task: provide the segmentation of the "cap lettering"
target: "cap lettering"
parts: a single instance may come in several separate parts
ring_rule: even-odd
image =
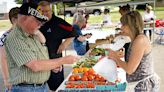
[[[40,13],[40,12],[33,8],[29,7],[28,11],[28,15],[29,14],[36,17],[41,19],[48,20],[48,17],[45,16]]]

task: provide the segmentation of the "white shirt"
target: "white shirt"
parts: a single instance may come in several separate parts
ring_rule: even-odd
[[[155,16],[153,11],[149,11],[151,12],[149,13],[145,11],[143,17],[144,21],[151,21],[151,18],[155,19]]]
[[[110,15],[106,14],[104,14],[103,19],[103,24],[111,25],[112,24]]]

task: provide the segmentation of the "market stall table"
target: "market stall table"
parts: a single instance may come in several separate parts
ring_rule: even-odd
[[[125,92],[126,84],[126,75],[125,71],[121,68],[119,68],[117,69],[118,73],[118,76],[121,80],[120,84],[111,86],[108,86],[109,87],[111,88],[108,88],[108,90],[105,88],[103,87],[106,87],[108,85],[99,86],[98,91],[97,88],[92,89],[88,88],[90,89],[84,88],[73,88],[75,89],[66,88],[66,81],[67,83],[69,78],[72,74],[72,71],[62,83],[56,91],[57,92],[93,92],[91,91],[96,92],[103,92],[101,91],[109,92],[113,92],[117,91],[121,92]]]
[[[89,30],[82,30],[83,35],[84,34],[88,33],[92,33],[92,37],[86,40],[90,41],[88,42],[91,43],[95,43],[96,39],[101,39],[105,38],[110,35],[115,35],[115,30],[113,29],[91,29]]]
[[[91,68],[95,65],[91,66],[89,65],[95,64],[99,62],[100,62],[102,56],[102,59],[105,55],[103,57],[102,53],[100,56],[99,54],[97,59],[97,55],[94,55],[92,53],[91,58],[89,54],[89,58],[88,56],[84,56],[82,59],[86,60],[85,61],[79,62],[77,62],[75,66],[74,65],[73,70],[67,77],[59,87],[57,90],[57,92],[93,92],[91,91],[95,92],[104,91],[109,92],[114,91],[125,92],[126,88],[126,74],[124,70],[120,68],[115,68],[115,73],[119,74],[118,75],[117,79],[113,81],[108,81],[105,79],[100,75],[95,72],[96,73],[90,72],[89,71],[94,68]],[[115,34],[115,30],[103,30],[103,33],[102,30],[97,30],[93,29],[95,30],[86,30],[82,32],[87,33],[92,33],[94,35],[95,33],[95,39],[90,39],[90,42],[94,42],[95,44],[95,40],[98,38],[106,38],[106,36],[108,36],[112,34],[114,35]],[[88,70],[84,72],[84,67],[85,69],[88,68],[89,68]],[[84,76],[88,78],[85,81],[84,78],[83,80]],[[89,86],[88,88],[88,84],[92,84],[92,86]],[[77,79],[77,76],[80,76],[80,78]],[[112,75],[114,74],[112,73],[108,72]],[[105,53],[105,48],[103,52]],[[87,60],[85,59],[84,58],[84,57],[88,59]],[[81,72],[81,68],[83,71],[83,72]],[[92,54],[94,56],[92,58]],[[88,75],[84,75],[87,74],[88,72]],[[91,77],[92,75],[92,79]],[[98,76],[100,77],[97,77]],[[98,78],[100,79],[97,79]]]

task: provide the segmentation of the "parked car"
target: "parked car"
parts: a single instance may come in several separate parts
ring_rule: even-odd
[[[82,10],[85,12],[83,13],[89,14],[100,15],[103,11],[105,8],[105,6],[80,6],[80,4],[77,8],[75,7],[66,7],[64,12],[64,8],[59,9],[59,10],[58,14],[61,15],[69,16],[73,16],[74,13],[78,10]]]
[[[141,10],[145,10],[146,9],[146,5],[150,5],[147,3],[145,4],[141,4],[137,5],[136,9]]]

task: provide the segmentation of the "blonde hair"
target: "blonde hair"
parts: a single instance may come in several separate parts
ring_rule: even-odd
[[[141,14],[137,11],[132,11],[122,16],[120,20],[123,26],[124,25],[128,25],[131,31],[133,36],[135,37],[141,33],[143,32],[144,25],[143,20]]]
[[[79,14],[78,12],[74,17],[73,20],[74,24],[80,23],[84,23],[85,21],[85,17],[84,19],[83,15]]]

